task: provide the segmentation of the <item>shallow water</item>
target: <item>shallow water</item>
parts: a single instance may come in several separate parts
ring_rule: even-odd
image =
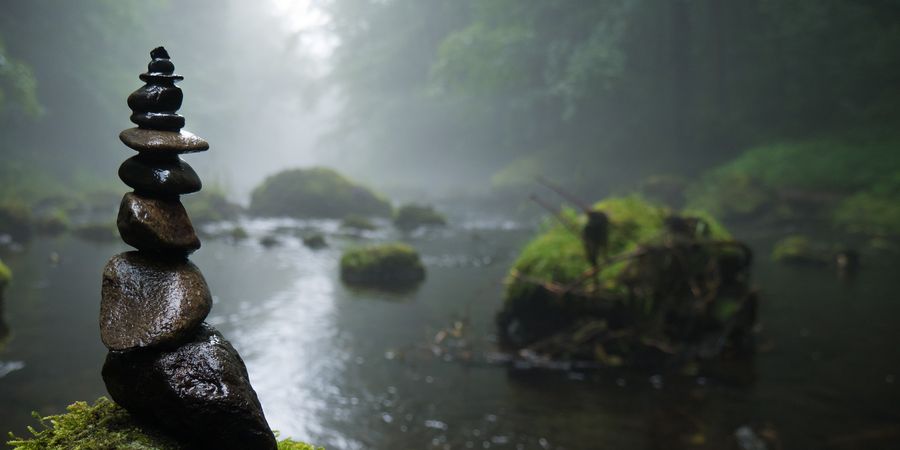
[[[271,425],[283,434],[336,449],[490,448],[583,449],[736,448],[736,434],[751,440],[760,433],[776,436],[783,449],[836,448],[896,449],[900,443],[900,314],[896,275],[889,265],[867,267],[853,280],[842,280],[827,269],[778,267],[760,257],[753,272],[762,293],[762,350],[751,360],[714,365],[695,375],[617,371],[517,370],[483,363],[477,355],[492,350],[493,315],[501,302],[503,274],[533,229],[502,220],[471,220],[447,229],[401,237],[387,228],[358,237],[345,235],[334,222],[252,221],[244,223],[252,238],[237,243],[208,237],[192,260],[202,269],[213,291],[215,304],[208,321],[217,326],[242,354]],[[99,373],[106,352],[99,340],[97,325],[101,268],[110,256],[127,248],[119,243],[97,244],[66,237],[34,241],[19,251],[1,253],[16,275],[5,296],[5,320],[12,333],[0,351],[0,429],[23,434],[33,409],[45,414],[57,413],[73,401],[106,395]],[[412,292],[393,294],[350,290],[341,284],[336,273],[341,248],[354,243],[401,238],[421,250],[428,272],[426,281]],[[461,320],[474,356],[469,363],[447,356],[431,345],[437,332]],[[316,252],[301,246],[298,228],[325,230],[331,247]],[[259,244],[259,237],[274,235],[280,243],[270,249]],[[59,255],[59,263],[51,262],[51,252]]]

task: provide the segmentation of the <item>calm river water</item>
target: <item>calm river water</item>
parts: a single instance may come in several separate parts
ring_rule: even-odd
[[[251,238],[238,243],[208,237],[192,260],[203,270],[216,301],[208,321],[217,326],[242,354],[271,425],[285,435],[333,449],[621,449],[738,448],[736,436],[743,436],[745,448],[759,435],[779,440],[781,449],[900,449],[900,303],[896,268],[884,263],[864,268],[854,280],[841,280],[828,269],[778,267],[759,257],[753,275],[762,292],[762,351],[751,360],[717,365],[695,374],[638,373],[624,371],[520,370],[480,363],[479,352],[492,350],[493,315],[500,305],[504,272],[534,229],[501,220],[458,220],[449,229],[408,236],[397,235],[388,227],[360,238],[342,235],[335,222],[247,221]],[[99,340],[97,324],[101,268],[112,254],[126,250],[125,244],[89,242],[62,237],[36,240],[20,250],[0,252],[16,276],[5,296],[4,318],[12,333],[0,350],[0,430],[24,434],[32,409],[44,414],[57,413],[74,400],[92,400],[106,393],[99,373],[106,352]],[[427,280],[413,292],[398,294],[353,291],[340,284],[337,267],[341,247],[355,243],[401,238],[421,250],[427,267]],[[433,345],[435,335],[458,320],[466,321],[465,335],[476,357],[470,364],[441,354]],[[332,246],[316,251],[303,247],[296,228],[324,229]],[[259,237],[274,234],[281,243],[269,249],[259,244]]]

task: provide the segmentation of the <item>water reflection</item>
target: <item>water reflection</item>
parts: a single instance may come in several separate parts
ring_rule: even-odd
[[[733,448],[739,434],[750,443],[756,438],[788,448],[818,448],[832,440],[840,448],[854,448],[860,436],[889,431],[898,420],[900,357],[896,317],[900,317],[889,270],[865,267],[853,283],[843,283],[827,271],[778,267],[761,260],[754,272],[762,291],[763,351],[752,359],[703,367],[692,373],[649,373],[560,367],[556,370],[530,369],[462,355],[487,355],[494,347],[494,316],[502,300],[502,280],[521,243],[531,234],[529,228],[501,221],[474,220],[447,229],[400,234],[388,226],[352,237],[341,231],[338,221],[242,221],[249,238],[234,240],[227,234],[236,224],[208,226],[203,248],[192,257],[210,283],[215,303],[210,319],[242,354],[271,425],[284,435],[315,442],[330,449],[427,448],[582,449]],[[124,249],[117,243],[97,244],[66,238],[33,243],[16,256],[16,279],[3,312],[16,331],[0,358],[25,365],[0,379],[0,430],[24,430],[34,408],[45,414],[60,412],[68,402],[105,395],[99,372],[105,352],[96,335],[100,269],[108,257]],[[360,242],[404,239],[421,251],[428,274],[421,286],[401,296],[349,289],[339,282],[338,263],[342,249]],[[306,232],[325,233],[330,246],[314,251],[301,243]],[[266,249],[258,241],[264,235],[278,235],[279,246]],[[866,448],[892,448],[883,437]],[[59,253],[57,265],[46,262],[52,252]]]

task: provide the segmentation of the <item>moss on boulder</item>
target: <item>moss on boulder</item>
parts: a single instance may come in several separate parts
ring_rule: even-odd
[[[239,215],[243,212],[243,208],[239,205],[230,201],[225,194],[224,190],[214,187],[192,194],[183,196],[182,201],[192,221],[196,225],[201,225],[207,223],[226,221],[237,219]]]
[[[824,246],[813,243],[811,239],[806,236],[800,235],[793,235],[784,238],[775,243],[771,256],[773,261],[791,264],[810,265],[826,265],[831,261],[830,254]]]
[[[12,280],[12,272],[10,268],[0,259],[0,290],[6,287]]]
[[[44,417],[34,414],[40,425],[40,429],[28,427],[32,436],[27,438],[17,437],[11,433],[7,444],[17,450],[73,449],[90,450],[187,450],[188,448],[154,429],[137,423],[128,412],[107,398],[100,398],[92,405],[85,402],[77,402],[69,406],[66,414]],[[278,450],[323,450],[307,444],[288,439],[278,442]]]
[[[337,172],[329,168],[315,167],[314,168],[286,170],[266,178],[261,185],[255,188],[251,195],[250,213],[261,216],[282,216],[304,218],[342,218],[351,214],[367,216],[377,216],[388,217],[391,213],[391,205],[385,198],[367,188],[352,182]]]
[[[502,343],[514,349],[525,349],[555,359],[593,360],[612,365],[627,364],[636,365],[676,354],[690,358],[700,353],[699,348],[722,342],[735,349],[746,349],[755,317],[755,297],[747,284],[750,250],[734,240],[721,224],[703,211],[684,211],[677,213],[636,196],[606,199],[594,205],[593,209],[604,212],[609,219],[607,258],[601,261],[595,274],[587,259],[580,233],[586,222],[586,216],[566,209],[561,218],[568,226],[552,221],[523,249],[507,276],[504,306],[496,317]]]
[[[361,231],[371,231],[377,229],[377,227],[368,217],[352,214],[342,218],[341,227],[347,229]]]
[[[445,216],[437,211],[430,205],[406,204],[397,209],[394,216],[393,222],[396,227],[401,230],[408,231],[423,226],[444,226],[447,222]]]
[[[412,286],[423,280],[425,276],[425,270],[418,253],[415,249],[408,245],[400,243],[389,243],[353,248],[345,251],[340,262],[341,279],[347,284],[366,287],[387,288],[402,288]]]

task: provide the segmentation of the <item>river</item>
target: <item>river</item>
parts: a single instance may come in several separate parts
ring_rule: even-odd
[[[271,425],[284,436],[316,443],[331,449],[620,449],[737,448],[737,435],[747,446],[762,435],[780,443],[780,449],[845,448],[899,448],[900,427],[900,306],[896,271],[889,263],[866,265],[854,279],[841,279],[828,269],[777,266],[766,259],[768,240],[758,238],[754,278],[761,291],[760,352],[751,359],[710,365],[695,373],[651,373],[622,370],[525,369],[485,363],[480,355],[493,350],[493,316],[502,302],[502,278],[522,244],[534,233],[534,227],[498,219],[458,217],[450,228],[403,236],[387,227],[357,237],[343,232],[331,221],[248,220],[243,223],[251,238],[241,241],[207,237],[192,260],[202,269],[214,294],[214,308],[207,321],[218,327],[242,355]],[[33,409],[43,414],[60,413],[68,403],[106,395],[100,372],[106,352],[99,339],[97,324],[101,269],[109,257],[128,248],[123,244],[89,242],[66,236],[36,239],[20,250],[0,252],[15,276],[5,295],[4,318],[12,333],[0,347],[0,430],[24,435]],[[349,244],[402,238],[422,251],[428,279],[409,293],[388,293],[351,290],[340,283],[337,267],[341,249]],[[467,346],[449,354],[434,336],[459,321]],[[297,229],[324,229],[331,246],[317,251],[302,246]],[[259,238],[275,234],[278,245],[262,246]],[[458,357],[470,351],[471,361]]]

